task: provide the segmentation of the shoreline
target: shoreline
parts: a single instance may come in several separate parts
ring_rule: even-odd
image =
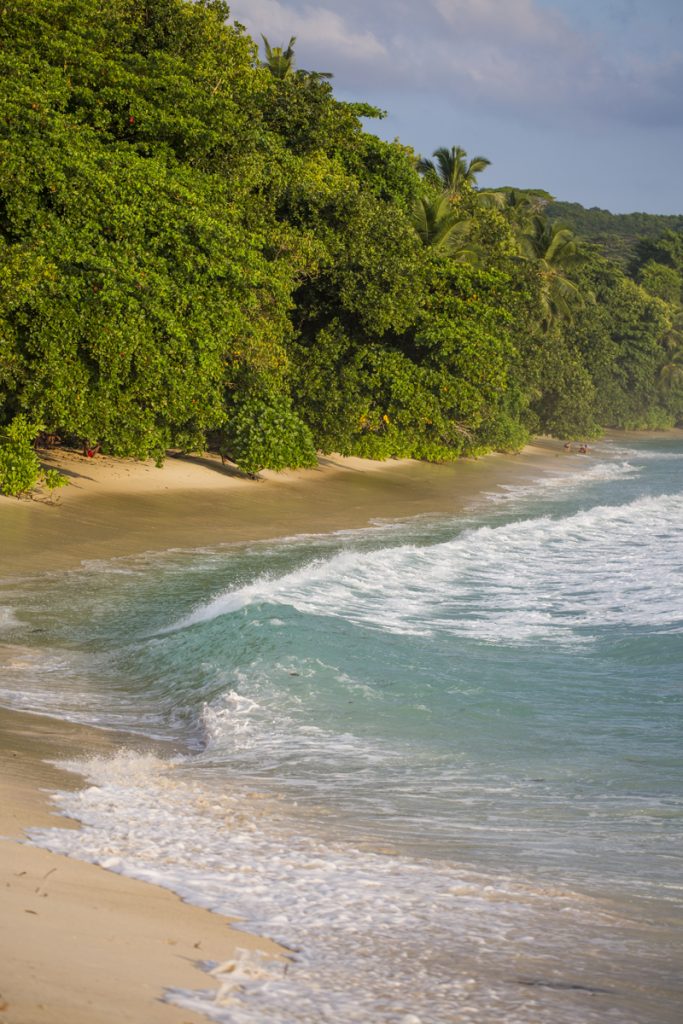
[[[196,960],[222,962],[234,956],[236,948],[250,948],[269,956],[287,955],[278,945],[231,928],[228,919],[184,903],[169,891],[20,842],[27,829],[48,826],[79,827],[52,811],[46,790],[81,788],[82,779],[47,762],[127,747],[172,751],[174,746],[25,712],[0,709],[2,782],[0,868],[5,896],[5,929],[0,945],[8,978],[0,984],[0,1024],[93,1024],[198,1022],[206,1018],[162,1002],[164,988],[206,988],[220,984],[196,968]],[[441,466],[407,462],[372,463],[330,456],[315,470],[269,475],[259,484],[223,473],[219,459],[172,460],[168,473],[149,464],[90,460],[69,452],[76,484],[58,505],[0,498],[0,513],[6,544],[0,556],[0,572],[9,575],[77,569],[85,562],[177,548],[187,549],[365,527],[379,521],[462,512],[473,500],[501,486],[527,483],[546,474],[573,472],[587,464],[564,451],[560,442],[540,440],[517,455],[498,455]],[[44,462],[58,465],[61,457],[49,452]]]
[[[402,460],[379,462],[333,455],[320,458],[317,469],[264,473],[257,483],[223,467],[217,455],[170,457],[160,470],[151,463],[97,456],[91,460],[73,451],[41,451],[42,465],[67,473],[72,483],[58,491],[54,504],[45,493],[31,500],[0,496],[0,523],[5,543],[0,553],[0,574],[9,576],[78,568],[83,561],[115,558],[180,548],[189,549],[367,527],[377,521],[389,521],[422,515],[457,514],[473,499],[502,485],[528,482],[554,469],[561,473],[576,468],[574,456],[562,450],[561,442],[540,439],[516,454],[494,454],[447,464],[431,464]]]
[[[44,468],[55,468],[69,476],[71,484],[57,491],[53,503],[46,493],[22,499],[0,495],[0,577],[74,569],[89,560],[109,559],[177,549],[192,549],[367,527],[378,521],[389,522],[424,515],[461,514],[474,499],[502,487],[530,482],[553,471],[560,475],[590,464],[601,442],[591,445],[587,456],[564,450],[561,440],[537,437],[517,454],[496,454],[442,464],[400,460],[375,461],[337,455],[319,457],[317,468],[279,472],[264,471],[258,481],[249,480],[211,454],[170,457],[160,470],[153,463],[100,456],[89,459],[72,450],[44,450],[39,453]],[[625,442],[648,439],[683,440],[683,427],[664,431],[609,431],[602,442]]]

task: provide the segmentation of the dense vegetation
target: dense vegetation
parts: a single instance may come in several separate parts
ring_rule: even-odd
[[[170,446],[193,451],[211,443],[246,471],[312,464],[316,450],[443,460],[493,449],[514,450],[537,431],[570,437],[594,436],[602,426],[666,426],[683,417],[680,232],[643,242],[627,272],[546,216],[541,192],[478,189],[477,176],[489,161],[453,146],[420,161],[401,143],[385,143],[363,129],[360,118],[381,115],[369,106],[336,101],[328,74],[296,70],[294,47],[265,46],[266,60],[220,0],[6,0],[0,12],[0,450],[39,429],[117,454],[162,460]],[[0,488],[16,490],[5,475]]]
[[[546,209],[547,216],[554,221],[560,220],[584,239],[599,246],[602,253],[620,264],[623,269],[628,269],[635,258],[639,242],[643,239],[655,241],[669,230],[683,233],[683,215],[657,215],[638,212],[626,214],[614,214],[609,211],[595,207],[585,208],[579,204],[552,200]]]

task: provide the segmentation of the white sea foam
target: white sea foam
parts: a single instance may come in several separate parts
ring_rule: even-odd
[[[496,491],[484,494],[484,501],[495,504],[525,501],[529,498],[537,499],[562,497],[582,486],[631,478],[640,474],[640,468],[627,461],[617,462],[602,461],[587,465],[583,464],[580,469],[558,475],[547,474],[527,484],[501,484]],[[480,508],[483,502],[479,500],[471,504],[470,508]]]
[[[681,565],[683,495],[670,495],[654,498],[646,497],[624,506],[601,506],[564,518],[542,518],[465,531],[449,541],[429,546],[402,545],[369,552],[344,551],[329,558],[320,558],[279,578],[264,577],[245,587],[229,590],[201,605],[170,629],[181,629],[234,613],[251,605],[289,606],[303,614],[342,618],[364,626],[397,633],[430,636],[441,631],[489,642],[524,642],[530,639],[587,640],[593,625],[680,627],[683,592]]]
[[[551,1024],[596,1024],[604,1020],[605,1004],[586,991],[539,990],[519,982],[520,976],[567,978],[588,988],[601,986],[601,972],[619,947],[619,921],[608,908],[567,890],[526,885],[510,877],[477,875],[446,862],[424,862],[359,849],[300,835],[284,815],[276,816],[267,801],[249,800],[249,793],[212,788],[193,775],[193,761],[164,762],[152,756],[127,754],[65,766],[85,773],[91,784],[85,790],[61,794],[57,801],[63,812],[85,823],[83,831],[52,829],[36,831],[33,836],[42,845],[169,888],[195,904],[244,919],[248,927],[298,950],[290,967],[241,964],[239,986],[224,984],[217,999],[206,993],[170,993],[170,998],[184,1006],[200,1008],[215,1020],[243,1024],[316,1024],[320,1021],[397,1023],[412,1015],[431,1024],[472,1020],[495,1024],[528,1024],[529,1019]],[[635,1021],[621,992],[608,1004],[621,1022]]]
[[[671,451],[644,447],[636,448],[613,441],[602,441],[599,447],[601,453],[613,458],[623,458],[627,459],[634,458],[641,462],[646,462],[656,460],[657,462],[675,460],[679,461],[683,459],[683,452]]]
[[[387,742],[362,737],[308,722],[303,699],[279,685],[277,674],[282,667],[253,664],[243,672],[236,672],[233,681],[236,689],[227,691],[202,709],[201,722],[206,749],[198,759],[200,763],[221,763],[223,756],[238,756],[243,767],[254,770],[266,764],[283,769],[289,763],[299,765],[298,774],[302,775],[302,762],[315,773],[315,766],[336,762],[355,772],[378,765],[385,774],[406,764],[404,753]],[[339,700],[351,695],[371,705],[381,699],[372,688],[319,661],[298,664],[299,675],[321,676],[329,679]],[[316,789],[322,793],[326,787],[326,779],[317,776]],[[338,780],[332,780],[331,785],[337,787]]]

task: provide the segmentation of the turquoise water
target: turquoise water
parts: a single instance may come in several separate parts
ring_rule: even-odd
[[[59,797],[62,808],[85,823],[83,832],[44,830],[35,841],[171,887],[196,903],[243,917],[247,925],[298,950],[288,971],[244,961],[216,1003],[205,994],[174,993],[171,998],[225,1021],[585,1022],[610,1020],[658,1024],[678,1019],[683,831],[681,708],[683,673],[683,445],[656,439],[631,445],[603,444],[589,459],[573,456],[572,471],[483,496],[458,518],[424,517],[361,531],[92,563],[77,571],[11,582],[1,592],[4,663],[0,700],[9,705],[180,741],[188,753],[169,761],[128,752],[80,767],[91,780],[88,790]]]

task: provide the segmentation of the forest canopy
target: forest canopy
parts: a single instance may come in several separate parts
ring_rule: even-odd
[[[422,159],[399,140],[388,144],[363,128],[362,119],[382,112],[336,99],[330,73],[298,69],[294,39],[287,48],[264,41],[264,56],[220,0],[5,0],[0,15],[0,438],[42,431],[120,455],[163,460],[168,449],[197,450],[212,444],[246,471],[313,464],[316,451],[445,460],[495,449],[516,450],[535,432],[572,438],[596,436],[602,427],[665,427],[683,419],[683,235],[680,224],[634,243],[628,263],[617,264],[564,222],[548,218],[547,194],[539,190],[485,189],[477,181],[489,161],[452,144]]]

